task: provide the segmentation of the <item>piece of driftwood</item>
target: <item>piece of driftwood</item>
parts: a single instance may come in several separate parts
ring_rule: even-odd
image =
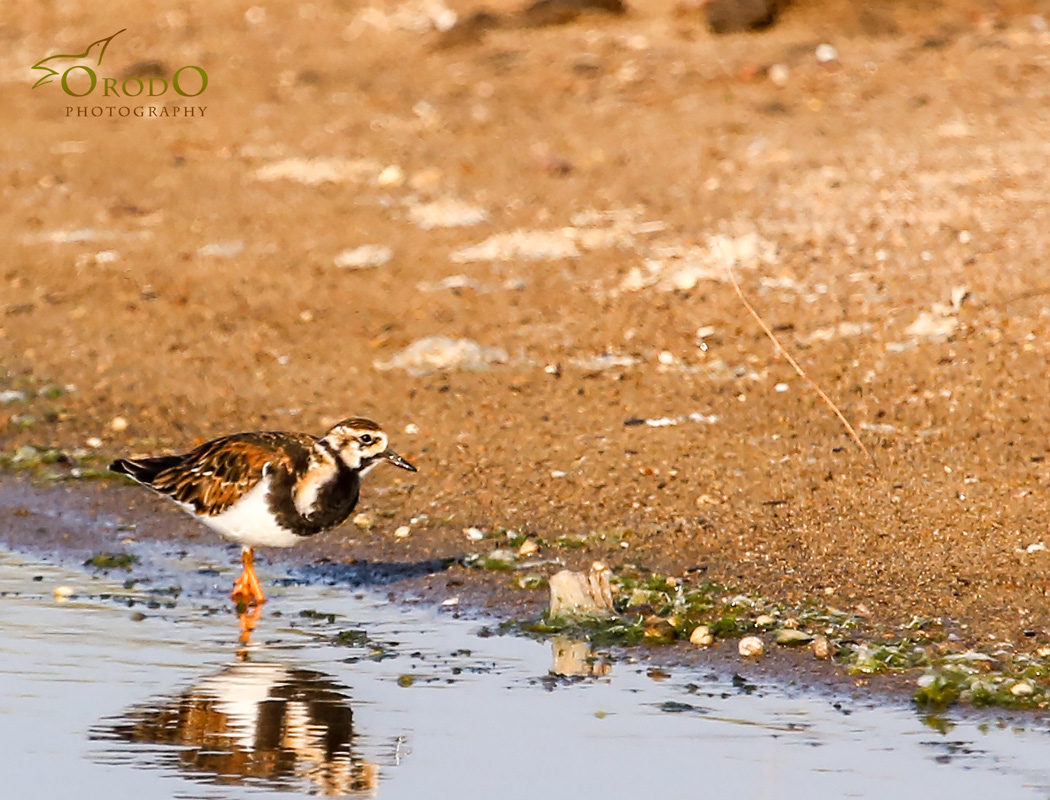
[[[549,615],[552,619],[561,618],[601,617],[615,614],[610,583],[611,570],[601,562],[594,562],[587,573],[565,570],[560,571],[549,579],[550,599]]]

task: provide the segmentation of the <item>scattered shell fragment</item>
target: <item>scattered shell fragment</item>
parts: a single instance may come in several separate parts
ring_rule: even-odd
[[[508,355],[504,349],[485,347],[469,339],[453,339],[443,336],[433,336],[418,340],[388,360],[374,362],[375,368],[380,370],[403,369],[414,375],[419,376],[433,372],[454,369],[462,369],[473,370],[482,369],[492,363],[504,363],[508,361]]]
[[[573,366],[590,371],[601,371],[629,367],[638,364],[639,360],[632,356],[605,353],[594,356],[573,358],[569,360]]]
[[[872,323],[864,322],[859,323],[846,321],[836,325],[819,328],[807,335],[798,336],[798,340],[803,343],[808,343],[828,341],[839,338],[848,338],[862,335],[870,332],[873,328]]]
[[[610,582],[611,570],[601,562],[594,562],[587,573],[561,570],[549,579],[550,599],[549,614],[551,618],[607,616],[613,614],[613,603]]]
[[[738,645],[738,651],[741,656],[747,658],[752,657],[756,658],[764,655],[764,643],[758,636],[746,636],[741,639]]]
[[[245,244],[243,240],[230,240],[232,241],[215,242],[204,245],[197,249],[196,256],[204,258],[232,258],[242,253],[245,249]]]
[[[375,244],[367,244],[355,248],[344,250],[335,257],[334,262],[335,267],[350,269],[361,269],[376,268],[384,265],[390,261],[393,255],[393,250],[390,246]]]
[[[394,533],[395,537],[402,538],[408,537],[411,533],[411,528],[406,525],[402,525],[397,528]]]
[[[721,235],[708,236],[706,246],[672,244],[653,249],[642,267],[634,267],[621,282],[619,287],[621,291],[634,292],[652,286],[661,291],[689,291],[703,281],[724,282],[728,280],[727,266],[739,266],[752,267],[760,264],[773,265],[777,260],[777,248],[775,244],[762,238],[755,233],[749,233],[736,237]]]
[[[292,180],[310,186],[315,186],[324,183],[336,183],[357,182],[367,180],[378,174],[382,168],[378,163],[370,160],[351,160],[339,157],[329,158],[290,158],[277,161],[259,168],[255,172],[254,177],[260,181]]]
[[[365,513],[359,513],[354,516],[352,521],[354,525],[360,528],[365,529],[371,528],[373,524],[373,520],[371,516]]]
[[[521,544],[518,550],[518,556],[525,557],[535,555],[539,550],[539,546],[534,540],[528,539]]]
[[[714,641],[714,637],[707,625],[700,625],[695,628],[690,635],[689,641],[693,644],[699,647],[704,647],[712,645]]]
[[[905,331],[908,336],[929,341],[936,341],[945,339],[954,334],[959,324],[958,320],[953,316],[945,316],[933,311],[922,311]]]
[[[772,615],[767,614],[763,614],[755,617],[755,624],[761,627],[767,627],[775,624],[776,620]]]
[[[54,597],[57,602],[63,602],[70,598],[74,594],[74,590],[71,586],[65,585],[59,585],[54,588],[53,593]]]
[[[425,292],[431,292],[449,290],[472,289],[479,292],[485,288],[482,284],[465,274],[457,274],[435,281],[421,281],[416,284],[416,288],[420,291]]]
[[[129,426],[128,420],[122,416],[116,416],[110,421],[109,426],[110,429],[115,432],[121,432],[126,430]]]
[[[372,28],[382,32],[400,31],[419,32],[427,32],[433,30],[446,31],[454,27],[458,18],[456,12],[448,7],[443,0],[412,0],[395,5],[389,12],[381,7],[370,5],[360,10],[344,31],[344,39],[350,41],[358,37],[365,29]]]
[[[490,567],[496,565],[512,566],[516,561],[516,554],[509,549],[498,548],[491,551],[485,555],[484,559]]]
[[[1032,695],[1034,692],[1034,688],[1031,683],[1024,681],[1020,681],[1012,686],[1011,686],[1010,691],[1012,695],[1019,697]]]
[[[85,440],[85,444],[89,447],[93,449],[97,449],[103,446],[103,441],[101,438],[92,436],[93,437],[89,437]]]
[[[376,184],[381,187],[394,187],[403,185],[406,179],[404,171],[398,165],[391,165],[386,167],[380,172],[376,178]]]
[[[471,541],[482,541],[485,537],[485,532],[476,527],[465,528],[463,532],[467,539]]]
[[[862,430],[885,436],[889,436],[897,433],[897,428],[893,425],[882,423],[870,423],[862,422],[858,427]]]
[[[71,244],[89,242],[104,238],[115,238],[116,234],[111,231],[103,231],[91,228],[84,228],[80,229],[61,229],[23,236],[21,241],[26,244],[40,243]]]
[[[957,286],[952,288],[950,295],[950,307],[953,312],[958,313],[961,309],[963,302],[970,297],[970,292],[968,286]]]
[[[24,402],[26,398],[26,394],[24,392],[16,390],[6,390],[4,391],[0,391],[0,403],[5,403]]]
[[[529,260],[553,260],[577,257],[580,253],[574,236],[564,231],[532,231],[519,229],[508,233],[496,234],[475,245],[455,251],[449,256],[452,263],[466,263],[478,261],[507,261],[516,259]]]
[[[424,203],[412,199],[406,203],[409,220],[418,227],[424,230],[430,230],[438,228],[469,227],[489,220],[489,213],[484,209],[456,199],[447,198]]]

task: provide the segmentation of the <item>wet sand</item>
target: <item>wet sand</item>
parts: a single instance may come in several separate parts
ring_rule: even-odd
[[[845,4],[795,4],[768,33],[717,38],[671,2],[651,2],[625,16],[588,15],[564,26],[489,31],[478,40],[441,48],[438,34],[402,24],[394,3],[380,4],[387,26],[350,5],[321,24],[294,4],[269,6],[262,16],[226,4],[188,15],[137,4],[109,17],[75,2],[54,13],[26,3],[2,23],[9,63],[27,68],[44,54],[127,26],[107,51],[107,67],[123,74],[201,63],[211,75],[205,118],[172,120],[67,119],[62,95],[16,82],[0,84],[0,103],[19,110],[0,136],[0,221],[7,239],[0,261],[0,393],[0,451],[9,458],[23,446],[54,447],[97,467],[119,454],[180,450],[221,433],[254,428],[320,431],[350,413],[380,420],[419,474],[372,473],[359,510],[373,516],[370,530],[349,526],[281,558],[414,564],[499,548],[504,528],[543,539],[540,555],[580,569],[596,559],[670,575],[701,575],[786,604],[827,604],[864,615],[873,635],[900,630],[916,617],[939,617],[964,646],[1042,647],[1050,643],[1047,571],[1050,314],[1046,312],[1047,36],[1028,3],[1001,3],[997,14],[966,2],[921,12],[887,2],[877,25]],[[419,579],[414,589],[515,615],[542,607],[543,593],[515,588],[513,575],[448,569]],[[112,515],[143,514],[139,529],[175,542],[204,533],[141,491],[102,483],[74,489]],[[774,351],[725,278],[727,253],[750,300],[808,373],[837,403],[877,458],[873,467],[814,393]],[[454,363],[420,375],[398,367],[412,343],[434,336],[471,340],[492,363],[478,370]],[[76,528],[22,516],[17,503],[4,513],[5,536],[44,548],[91,549]],[[838,58],[818,61],[819,44],[832,43]],[[488,537],[472,545],[463,531],[474,526]]]

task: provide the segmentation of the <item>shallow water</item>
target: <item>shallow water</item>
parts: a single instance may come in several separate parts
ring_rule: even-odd
[[[1050,737],[1043,722],[1019,716],[1012,727],[961,719],[946,733],[933,731],[909,707],[868,707],[766,683],[757,686],[714,675],[703,669],[671,668],[657,681],[644,663],[588,661],[585,646],[479,634],[481,625],[429,607],[394,605],[373,593],[319,585],[276,586],[248,647],[238,642],[238,626],[209,567],[227,568],[223,553],[158,557],[152,565],[154,588],[177,582],[188,588],[171,608],[169,596],[124,588],[122,571],[99,576],[0,550],[0,760],[6,797],[230,798],[324,794],[395,798],[478,798],[712,796],[730,798],[893,797],[1045,797],[1050,791]],[[52,591],[59,585],[73,587],[74,597],[58,603]]]

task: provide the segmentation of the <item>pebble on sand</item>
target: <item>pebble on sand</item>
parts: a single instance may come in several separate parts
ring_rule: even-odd
[[[738,645],[738,651],[741,656],[747,658],[756,658],[764,655],[764,643],[758,636],[746,636],[741,639]]]
[[[816,658],[827,660],[831,655],[831,646],[829,640],[824,636],[817,636],[812,643],[812,650]]]
[[[714,641],[714,637],[707,625],[700,625],[695,628],[690,635],[689,641],[693,644],[699,647],[706,647],[712,645]]]
[[[826,43],[822,43],[815,48],[815,57],[818,63],[824,64],[837,61],[839,57],[837,49],[833,45]]]
[[[792,647],[804,645],[810,643],[815,638],[811,634],[792,628],[782,628],[774,633],[774,640],[777,645],[788,647]]]

